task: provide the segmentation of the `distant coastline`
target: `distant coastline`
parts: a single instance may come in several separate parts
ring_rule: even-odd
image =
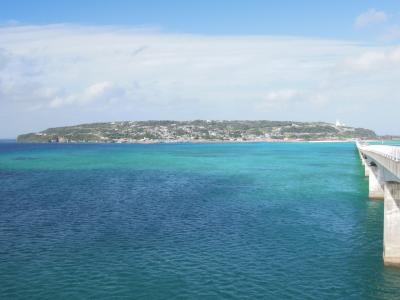
[[[340,124],[335,124],[319,122],[271,121],[264,120],[252,121],[230,121],[196,120],[194,121],[132,121],[85,124],[63,127],[50,128],[40,132],[24,134],[17,136],[17,142],[42,143],[118,143],[141,144],[170,143],[238,143],[271,142],[343,142],[361,139],[378,140],[379,136],[373,131],[369,129],[351,127]]]
[[[354,143],[358,139],[334,140],[293,140],[289,139],[285,140],[234,140],[230,141],[224,140],[158,140],[140,141],[118,142],[87,141],[82,141],[44,142],[32,142],[18,141],[15,139],[8,141],[12,143],[15,142],[29,144],[130,144],[132,145],[137,144],[141,145],[164,144],[241,144],[264,143],[313,143],[317,144],[332,143]],[[381,140],[363,140],[366,142],[381,142]]]
[[[143,141],[121,142],[111,142],[89,141],[80,141],[58,142],[40,142],[18,141],[15,139],[7,142],[12,143],[17,142],[23,144],[125,144],[136,145],[134,144],[142,145],[165,144],[240,144],[263,143],[316,143],[314,144],[322,143],[355,143],[358,139],[334,140],[275,140],[241,140],[243,141],[235,140],[231,141],[223,140],[188,140],[190,141],[182,140],[159,140]],[[381,142],[381,140],[363,140],[366,142]]]
[[[236,141],[230,141],[216,140],[212,141],[208,140],[200,141],[181,141],[177,140],[161,141],[150,141],[142,142],[144,141],[114,143],[112,142],[67,142],[60,143],[46,142],[18,142],[15,140],[6,143],[33,144],[52,144],[67,145],[65,144],[76,145],[186,145],[204,145],[211,144],[209,145],[218,144],[256,144],[269,143],[273,144],[286,143],[298,143],[321,144],[350,143],[354,143],[358,140],[350,139],[352,140],[311,140],[307,141],[303,140],[282,140],[262,141],[258,140]],[[392,140],[364,140],[365,142],[370,143],[387,143]]]

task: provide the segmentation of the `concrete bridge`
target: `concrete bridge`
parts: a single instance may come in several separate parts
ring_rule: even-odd
[[[383,253],[383,257],[385,265],[395,265],[400,266],[400,147],[384,145],[368,145],[357,142],[357,146],[362,163],[365,168],[365,176],[369,176],[369,197],[372,199],[384,199],[384,230]]]

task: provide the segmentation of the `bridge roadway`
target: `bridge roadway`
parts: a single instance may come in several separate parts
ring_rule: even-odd
[[[363,166],[365,167],[365,176],[369,176],[369,198],[374,199],[384,199],[384,228],[383,251],[383,258],[385,265],[391,265],[400,266],[400,147],[396,146],[380,145],[370,145],[357,142],[357,146]]]

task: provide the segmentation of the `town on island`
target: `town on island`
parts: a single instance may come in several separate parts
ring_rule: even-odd
[[[197,120],[191,121],[156,120],[152,121],[130,121],[95,123],[62,127],[50,128],[40,132],[22,134],[17,137],[17,142],[36,143],[177,143],[244,142],[319,141],[347,141],[359,139],[368,140],[376,140],[381,138],[372,130],[347,126],[338,121],[336,123],[316,122],[276,121],[259,120],[255,121],[251,120],[221,120]]]

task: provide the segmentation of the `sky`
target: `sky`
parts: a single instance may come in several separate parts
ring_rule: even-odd
[[[131,120],[254,119],[334,122],[338,119],[351,126],[370,128],[381,134],[400,134],[400,1],[339,0],[335,1],[290,0],[262,1],[253,0],[243,1],[154,1],[43,1],[1,0],[0,5],[0,138],[12,138],[22,133],[39,131],[52,127],[94,122]]]

